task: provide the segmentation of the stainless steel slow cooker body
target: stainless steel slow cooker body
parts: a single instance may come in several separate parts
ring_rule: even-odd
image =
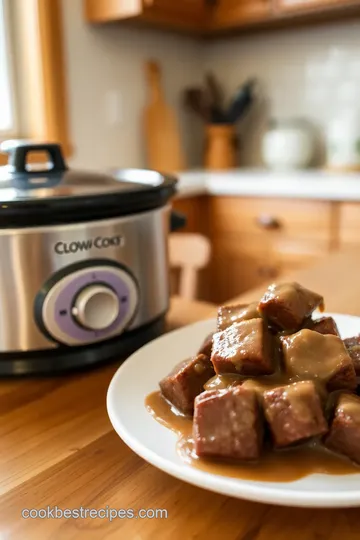
[[[169,199],[175,190],[175,180],[151,171],[126,170],[117,172],[116,177],[86,173],[79,174],[68,170],[56,145],[21,145],[10,148],[9,165],[0,175],[0,373],[49,372],[77,367],[122,356],[161,332],[169,301],[167,236],[169,228]],[[27,153],[35,149],[49,151],[51,158],[50,171],[30,171],[26,165]]]

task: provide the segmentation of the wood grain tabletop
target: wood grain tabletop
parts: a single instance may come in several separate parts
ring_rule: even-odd
[[[358,540],[360,536],[360,509],[332,510],[291,509],[253,503],[214,494],[186,484],[150,466],[127,448],[112,429],[106,413],[105,401],[107,388],[119,363],[64,377],[8,379],[0,383],[0,540],[110,540],[114,539],[135,540],[200,540],[204,539],[241,540]],[[317,267],[289,276],[325,295],[328,310],[360,315],[360,254],[335,255]],[[22,518],[22,510],[49,508],[62,510],[111,508],[137,511],[141,509],[166,509],[168,518],[141,519],[119,518],[111,520],[104,518]],[[214,315],[215,307],[209,304],[174,299],[169,316],[169,327],[176,327]],[[255,298],[259,292],[253,291],[240,298],[245,300]]]

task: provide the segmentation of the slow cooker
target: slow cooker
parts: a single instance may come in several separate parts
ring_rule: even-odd
[[[162,332],[169,299],[167,238],[170,212],[169,200],[175,192],[176,179],[153,171],[139,170],[122,170],[113,175],[74,171],[67,168],[59,144],[8,144],[2,147],[9,155],[8,165],[0,169],[0,374],[47,373],[66,370],[122,357]],[[42,151],[48,153],[49,161],[45,171],[28,164],[29,153]]]

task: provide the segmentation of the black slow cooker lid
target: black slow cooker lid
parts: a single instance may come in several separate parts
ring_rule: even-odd
[[[164,205],[176,191],[176,178],[150,170],[126,169],[115,171],[113,175],[71,170],[66,165],[59,144],[37,144],[7,141],[1,145],[1,151],[9,154],[9,164],[0,168],[0,228],[35,226],[69,223],[124,216],[153,209]],[[28,158],[31,152],[46,152],[50,158],[45,170],[28,165]]]

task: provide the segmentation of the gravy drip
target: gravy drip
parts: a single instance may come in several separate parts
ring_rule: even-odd
[[[350,461],[328,450],[316,441],[301,446],[279,451],[265,450],[259,462],[249,463],[222,460],[220,461],[200,458],[195,454],[192,436],[192,418],[181,415],[163,398],[161,392],[157,391],[146,397],[145,404],[148,411],[159,423],[178,434],[179,439],[177,445],[177,451],[185,463],[207,472],[224,476],[249,480],[275,482],[291,482],[312,474],[318,473],[336,475],[354,474],[360,472],[360,468]],[[351,402],[347,405],[351,408]]]

